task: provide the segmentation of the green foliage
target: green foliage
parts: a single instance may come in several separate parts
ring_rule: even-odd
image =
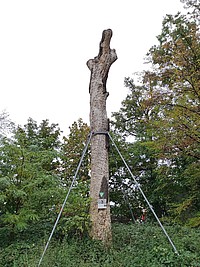
[[[198,24],[200,12],[199,1],[197,0],[179,0],[186,5],[183,6],[187,9],[189,9],[189,10],[188,14],[192,16],[191,17],[194,19],[196,19],[197,24]]]
[[[82,154],[84,148],[86,144],[87,139],[89,132],[89,126],[80,119],[76,122],[74,122],[70,128],[70,132],[68,136],[69,137],[64,137],[61,153],[62,165],[64,171],[63,174],[63,181],[66,182],[71,181],[71,179],[75,173],[77,167]],[[85,156],[83,161],[79,172],[78,179],[79,180],[85,181],[89,179],[89,172],[90,160],[89,156],[90,152],[88,151]]]
[[[14,128],[14,123],[10,120],[9,115],[6,111],[3,110],[0,114],[0,140],[7,134]]]
[[[199,85],[200,65],[200,56],[199,33],[198,25],[183,15],[178,14],[174,16],[169,15],[164,19],[162,33],[158,37],[160,44],[151,48],[148,55],[148,60],[153,64],[153,72],[147,72],[144,76],[144,83],[152,87],[152,99],[153,97],[152,107],[159,106],[159,115],[156,123],[152,122],[155,130],[155,136],[158,135],[157,141],[159,146],[163,148],[165,152],[175,153],[174,154],[180,153],[199,159],[199,124],[200,118],[199,107],[200,83]]]
[[[12,138],[3,138],[0,148],[0,161],[1,165],[0,178],[0,224],[1,234],[6,239],[6,243],[12,242],[20,232],[24,234],[28,233],[30,228],[40,236],[47,231],[50,231],[59,212],[72,180],[73,172],[77,167],[82,151],[80,151],[81,146],[74,146],[75,138],[78,145],[80,134],[83,138],[87,136],[88,127],[80,120],[72,126],[69,138],[65,138],[65,142],[61,144],[60,137],[60,130],[56,124],[49,124],[48,120],[44,120],[38,125],[34,120],[29,119],[27,124],[23,127],[18,126],[14,132]],[[85,235],[89,229],[90,223],[90,219],[88,214],[89,200],[88,194],[89,190],[88,177],[88,162],[86,158],[85,164],[79,178],[76,182],[65,208],[61,219],[59,228],[56,234],[60,240],[65,235]],[[79,125],[81,129],[74,130]],[[66,177],[67,172],[70,176]],[[82,147],[85,144],[81,143]]]
[[[140,75],[141,84],[136,86],[132,78],[125,78],[125,86],[130,89],[126,99],[122,102],[122,106],[118,112],[113,113],[113,119],[114,131],[124,137],[134,138],[134,144],[128,143],[130,159],[129,162],[132,171],[159,217],[163,217],[168,220],[175,221],[188,225],[198,226],[200,185],[199,183],[200,137],[199,132],[200,124],[200,113],[199,109],[200,91],[200,85],[199,81],[200,71],[200,61],[199,26],[194,13],[197,14],[199,10],[195,1],[190,1],[186,0],[185,3],[195,9],[194,12],[187,15],[178,14],[174,16],[168,15],[164,18],[162,26],[162,31],[158,38],[159,44],[152,47],[147,55],[147,60],[152,66],[151,71],[146,71]],[[133,193],[137,190],[132,190],[132,194],[139,203],[138,204],[144,206],[141,198]],[[129,179],[129,186],[131,183],[131,177],[125,177]],[[115,176],[119,174],[115,171]]]
[[[49,125],[47,120],[42,122],[39,126],[32,119],[28,119],[28,124],[23,127],[17,127],[11,140],[5,137],[0,148],[1,167],[0,178],[0,194],[1,208],[0,225],[6,229],[9,229],[11,241],[18,231],[22,231],[27,228],[30,224],[49,216],[51,207],[59,201],[61,188],[59,188],[59,178],[57,174],[57,170],[59,162],[59,155],[57,149],[59,145],[59,139],[60,131],[57,127],[57,125]]]
[[[56,236],[60,239],[61,239],[67,236],[70,237],[74,236],[73,237],[77,236],[82,238],[83,236],[87,236],[89,232],[90,228],[90,220],[89,211],[90,203],[90,199],[88,195],[89,188],[89,184],[87,180],[83,182],[79,182],[73,189],[69,197],[63,212],[62,217],[56,230]],[[59,210],[57,210],[58,214]]]
[[[134,181],[128,172],[127,169],[112,144],[110,146],[110,200],[115,204],[111,207],[113,220],[122,221],[126,221],[140,219],[142,214],[142,209],[147,205],[143,197],[140,192],[135,183],[135,180],[142,186],[143,190],[148,193],[148,198],[151,202],[153,204],[154,208],[159,215],[162,214],[163,210],[165,209],[164,202],[159,199],[161,194],[154,194],[155,186],[155,180],[157,175],[156,162],[156,154],[155,150],[151,145],[147,146],[147,144],[151,144],[151,142],[143,142],[137,141],[133,143],[126,142],[121,138],[114,133],[113,137],[118,148],[122,153],[124,158],[132,172],[135,178]]]
[[[111,248],[107,248],[100,242],[85,238],[81,240],[76,238],[71,238],[64,239],[62,243],[53,240],[49,248],[46,253],[41,266],[57,266],[64,267],[83,266],[88,267],[97,266],[102,267],[143,266],[147,267],[158,266],[184,267],[195,266],[200,266],[200,250],[199,245],[200,231],[187,228],[175,225],[166,227],[167,232],[169,233],[175,243],[180,255],[176,255],[164,235],[160,227],[150,224],[130,224],[126,225],[122,224],[113,224],[113,244]],[[4,267],[19,266],[37,266],[39,259],[44,247],[42,243],[27,242],[16,240],[16,242],[0,251],[0,266]]]
[[[72,190],[70,194],[61,218],[56,234],[61,239],[65,236],[78,236],[82,237],[88,234],[90,227],[90,223],[89,208],[90,204],[89,191],[89,172],[90,160],[89,156],[90,152],[88,150],[83,160],[80,168],[74,185]],[[63,142],[61,146],[60,154],[61,162],[61,170],[60,174],[61,182],[66,194],[68,189],[71,185],[74,176],[76,171],[82,154],[86,144],[87,139],[89,132],[89,128],[87,124],[82,121],[80,118],[77,122],[74,122],[70,128],[70,132],[68,136],[63,138]],[[60,209],[57,206],[57,215]]]

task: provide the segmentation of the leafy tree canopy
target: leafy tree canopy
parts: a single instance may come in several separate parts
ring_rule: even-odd
[[[190,14],[182,16],[179,12],[176,16],[168,15],[164,18],[162,26],[162,31],[158,38],[159,44],[151,48],[147,55],[147,61],[152,65],[151,70],[142,73],[139,79],[143,82],[137,86],[132,78],[125,78],[125,86],[130,89],[129,93],[123,102],[120,111],[113,114],[115,130],[123,136],[133,136],[135,139],[134,149],[131,155],[134,163],[133,168],[134,172],[139,169],[138,178],[143,186],[155,209],[160,210],[160,215],[170,215],[182,222],[194,225],[199,225],[199,197],[200,185],[198,177],[199,176],[200,144],[200,78],[200,60],[199,27],[196,21],[196,17]],[[198,11],[195,5],[195,1],[184,1],[195,9],[195,15]],[[140,150],[139,155],[138,162],[136,154],[137,148]]]
[[[50,124],[48,120],[44,120],[39,124],[29,117],[27,124],[23,127],[17,126],[13,131],[12,137],[6,137],[2,139],[0,150],[0,228],[6,236],[6,240],[13,240],[15,234],[22,232],[31,227],[36,232],[50,230],[57,216],[71,182],[71,178],[74,174],[76,168],[82,152],[81,150],[86,139],[88,129],[87,125],[80,120],[74,123],[70,129],[70,133],[68,138],[64,137],[64,142],[60,139],[61,132],[57,124]],[[89,205],[88,190],[88,166],[89,162],[87,160],[81,173],[81,179],[77,181],[67,203],[59,226],[57,230],[57,235],[59,238],[69,232],[82,234],[83,232],[87,232],[89,225],[89,217],[87,211]]]

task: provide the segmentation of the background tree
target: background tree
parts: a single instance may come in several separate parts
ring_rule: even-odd
[[[127,147],[125,154],[127,158],[126,160],[130,167],[136,179],[146,193],[149,200],[153,206],[157,214],[161,216],[166,212],[166,204],[163,197],[157,193],[155,195],[155,190],[157,181],[158,169],[158,148],[154,146],[155,138],[152,126],[152,122],[155,121],[158,115],[158,111],[156,107],[151,106],[152,100],[151,101],[152,89],[148,85],[138,86],[135,85],[133,80],[129,78],[125,78],[125,86],[129,88],[130,92],[122,103],[122,106],[119,112],[113,113],[115,131],[121,134],[124,138],[128,137],[134,139],[133,143],[129,141],[126,146]],[[129,180],[128,187],[133,189],[130,192],[133,197],[131,202],[135,209],[137,218],[141,216],[141,207],[145,207],[146,205],[143,198],[137,188],[135,187],[134,183],[128,174]],[[126,181],[127,179],[127,173],[126,175]]]
[[[197,0],[179,0],[186,5],[183,6],[187,9],[189,9],[188,15],[191,15],[194,20],[195,18],[197,25],[199,20],[200,10],[199,1]]]
[[[75,183],[73,189],[70,194],[60,222],[58,228],[59,235],[77,236],[82,237],[88,234],[90,227],[89,205],[90,205],[89,191],[90,177],[90,148],[86,153],[83,160]],[[69,128],[70,130],[68,137],[63,136],[63,142],[61,148],[61,176],[62,184],[66,191],[66,193],[73,179],[74,175],[79,163],[81,156],[86,144],[89,132],[89,127],[82,119],[78,119],[78,121],[73,123]]]
[[[63,176],[63,180],[68,183],[73,177],[77,168],[80,159],[84,148],[86,144],[89,132],[89,126],[85,123],[84,123],[82,119],[77,120],[79,121],[73,123],[69,128],[70,132],[68,136],[67,137],[63,137],[62,152],[62,166],[64,171]],[[78,177],[78,181],[82,180],[83,181],[88,181],[89,177],[90,159],[89,154],[90,156],[90,154],[89,150],[87,154],[86,154],[79,172]]]
[[[138,161],[133,169],[137,170],[139,164],[139,179],[152,203],[156,208],[160,215],[170,214],[179,221],[196,226],[199,225],[199,191],[200,191],[198,175],[199,171],[199,149],[200,137],[199,133],[200,111],[199,107],[200,93],[200,60],[199,29],[195,18],[189,14],[185,16],[178,14],[174,16],[167,15],[163,22],[162,32],[158,37],[159,44],[151,48],[147,58],[152,66],[151,71],[147,71],[141,74],[142,81],[142,85],[136,86],[131,78],[125,79],[125,86],[130,88],[130,92],[126,98],[122,103],[122,107],[119,112],[113,114],[116,128],[116,130],[126,136],[134,136],[135,140],[135,152],[137,146],[139,150],[140,158],[143,157],[143,163]],[[145,189],[145,182],[147,186]]]
[[[2,138],[4,136],[13,129],[14,125],[14,123],[10,120],[9,115],[6,111],[3,110],[0,114],[0,138]]]
[[[61,132],[57,124],[49,124],[49,120],[44,120],[39,124],[30,118],[24,127],[18,126],[14,132],[12,138],[5,137],[0,148],[0,161],[1,165],[0,178],[0,201],[1,205],[0,212],[0,227],[5,235],[10,234],[10,240],[13,241],[14,235],[31,230],[39,237],[45,233],[50,233],[52,227],[67,193],[84,147],[86,143],[89,127],[80,119],[71,126],[69,136],[64,138],[63,143],[60,137]],[[89,152],[81,167],[77,181],[71,193],[67,202],[61,219],[56,230],[56,237],[61,238],[66,235],[74,236],[75,235],[82,236],[89,231],[90,224],[89,213],[89,206],[90,202],[89,195]]]
[[[60,143],[59,139],[60,131],[56,124],[49,125],[48,120],[45,120],[38,126],[34,120],[29,119],[27,124],[23,127],[18,126],[15,131],[12,139],[6,138],[4,139],[0,148],[0,160],[1,164],[0,181],[0,195],[1,207],[0,226],[8,230],[6,231],[11,234],[11,238],[13,238],[13,234],[25,229],[33,223],[40,220],[40,225],[44,219],[47,222],[52,220],[51,211],[54,206],[60,201],[60,194],[63,188],[59,187],[60,181],[58,174],[57,174],[59,166],[59,154],[57,150]]]
[[[144,77],[144,82],[153,84],[153,91],[154,103],[160,107],[160,118],[159,123],[162,123],[168,130],[163,136],[162,141],[167,140],[169,145],[169,139],[172,148],[179,151],[190,155],[199,158],[199,155],[196,150],[195,147],[199,145],[199,120],[200,112],[199,108],[200,92],[199,90],[200,86],[199,75],[200,77],[200,66],[199,57],[200,53],[199,38],[199,30],[196,24],[187,20],[187,18],[179,14],[174,17],[168,15],[163,22],[163,29],[162,33],[158,38],[160,45],[151,49],[149,53],[149,59],[154,67],[153,73],[147,72]]]
[[[140,203],[135,185],[130,176],[119,155],[112,143],[110,141],[109,156],[109,186],[111,205],[111,216],[112,222],[118,221],[127,223],[125,222],[133,221],[133,222],[141,216],[141,211],[139,207],[141,203]],[[124,138],[115,132],[112,132],[112,137],[115,143],[132,170],[134,169],[135,160],[133,158],[133,148],[134,144],[127,143]],[[134,170],[134,174],[136,173]]]
[[[175,178],[177,184],[174,199],[177,203],[172,206],[177,208],[175,210],[176,215],[181,221],[196,225],[200,224],[199,217],[199,195],[200,185],[197,177],[199,172],[200,146],[200,135],[199,131],[200,121],[200,59],[200,47],[199,30],[196,19],[178,14],[175,16],[167,16],[163,22],[163,29],[161,34],[158,38],[160,44],[150,49],[149,56],[150,61],[154,67],[153,72],[144,74],[144,82],[150,82],[153,86],[155,105],[158,105],[160,110],[159,119],[153,125],[155,130],[155,134],[158,133],[157,143],[157,147],[161,148],[165,159],[170,167],[176,170],[176,176],[169,177],[168,184],[173,183]],[[189,174],[192,169],[195,170],[192,175]]]

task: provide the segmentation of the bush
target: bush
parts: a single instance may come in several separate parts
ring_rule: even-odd
[[[92,240],[88,238],[73,238],[65,237],[62,242],[58,242],[55,238],[53,238],[45,255],[42,262],[41,267],[49,266],[50,267],[73,267],[77,266],[84,267],[131,267],[135,266],[156,267],[168,266],[175,267],[195,267],[200,266],[200,249],[199,245],[200,235],[200,230],[196,229],[184,228],[177,225],[171,226],[165,228],[175,244],[180,255],[176,255],[173,250],[167,239],[158,225],[148,224],[113,224],[113,245],[107,249],[101,242]],[[5,248],[0,250],[0,267],[33,267],[37,266],[45,245],[46,239],[34,245],[32,241],[28,242],[18,240],[13,244]]]

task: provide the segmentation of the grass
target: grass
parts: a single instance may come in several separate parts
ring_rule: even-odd
[[[193,229],[182,227],[176,225],[172,226],[166,226],[165,228],[175,244],[180,255],[176,255],[164,234],[159,226],[150,224],[113,224],[113,245],[109,248],[105,248],[100,242],[85,238],[81,240],[71,238],[65,239],[61,242],[53,238],[42,262],[41,267],[90,267],[137,267],[141,266],[150,267],[160,267],[164,266],[181,267],[187,266],[194,267],[200,266],[200,229]],[[28,240],[19,240],[10,245],[0,249],[0,266],[5,267],[36,267],[42,254],[46,240],[41,240],[36,243]]]

